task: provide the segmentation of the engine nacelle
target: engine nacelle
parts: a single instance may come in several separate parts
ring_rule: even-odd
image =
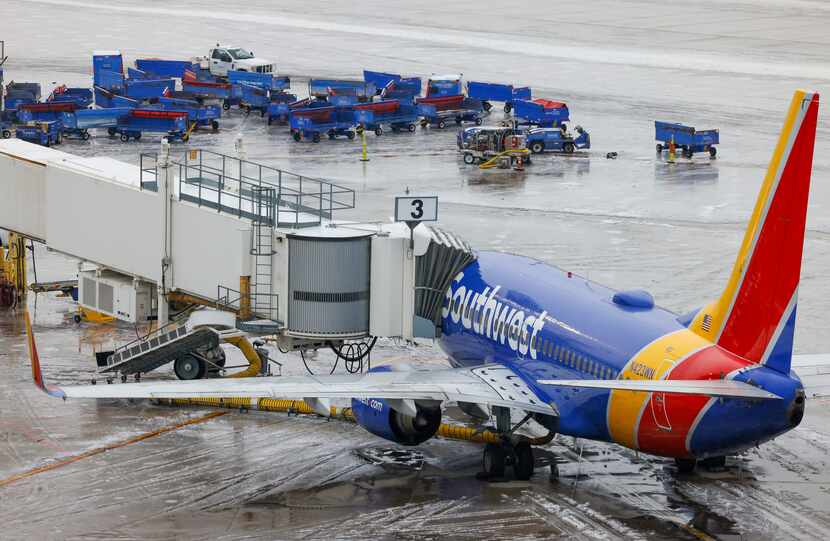
[[[421,444],[435,435],[441,423],[442,415],[440,406],[434,407],[424,407],[416,403],[417,415],[413,417],[399,412],[391,408],[385,400],[373,398],[364,400],[352,399],[352,410],[357,423],[371,433],[388,440],[403,445],[412,446]]]

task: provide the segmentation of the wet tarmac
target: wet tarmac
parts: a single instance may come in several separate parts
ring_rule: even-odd
[[[0,2],[0,39],[6,40],[6,79],[89,85],[92,50],[120,48],[130,61],[141,56],[186,57],[204,53],[214,42],[236,42],[274,60],[301,93],[307,76],[358,76],[363,68],[423,75],[462,71],[467,79],[530,84],[536,95],[567,100],[574,122],[589,130],[594,148],[573,156],[539,156],[526,171],[479,171],[463,164],[455,149],[455,130],[369,136],[370,163],[361,164],[356,142],[293,143],[283,128],[233,110],[223,121],[220,133],[196,133],[189,145],[232,154],[236,135],[242,132],[249,159],[333,180],[358,191],[358,207],[341,218],[388,220],[394,195],[409,190],[441,196],[441,224],[481,248],[528,254],[617,287],[647,287],[665,307],[684,313],[716,295],[725,282],[793,88],[801,86],[830,91],[830,6],[801,0],[705,2],[673,7],[660,3],[521,4],[507,10],[500,4],[389,1],[337,4],[315,1],[279,6],[270,1],[144,3],[54,0]],[[819,539],[830,533],[830,400],[812,399],[800,428],[728,462],[726,469],[678,476],[670,462],[610,445],[559,438],[540,453],[537,474],[528,482],[485,483],[474,480],[482,450],[476,444],[434,439],[403,458],[390,451],[394,447],[350,424],[278,414],[232,412],[200,422],[208,409],[179,409],[123,401],[59,402],[42,395],[31,384],[21,312],[1,312],[0,317],[0,539],[346,539],[499,538],[522,539]],[[826,321],[830,300],[830,164],[826,115],[820,115],[796,337],[797,352],[830,352]],[[89,380],[95,371],[91,352],[134,338],[137,329],[121,325],[77,325],[70,320],[75,307],[69,300],[42,294],[28,299],[48,380],[67,384]],[[656,118],[720,129],[722,142],[717,160],[701,157],[669,164],[654,155],[653,122]],[[103,134],[88,142],[68,141],[62,149],[82,155],[106,155],[137,163],[139,153],[156,151],[158,141],[124,144]],[[372,360],[441,366],[445,361],[436,347],[382,342]],[[38,279],[71,279],[78,267],[72,260],[38,249]],[[558,461],[560,480],[551,484],[543,464]],[[189,421],[198,422],[129,444],[132,439]],[[285,358],[285,373],[304,371],[299,358]],[[2,480],[63,461],[67,463],[6,483]],[[323,370],[332,360],[323,354],[311,365]]]

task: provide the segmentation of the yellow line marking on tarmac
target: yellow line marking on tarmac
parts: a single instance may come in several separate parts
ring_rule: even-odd
[[[227,414],[230,412],[218,411],[199,417],[191,419],[175,424],[166,426],[156,430],[138,435],[131,438],[86,451],[82,453],[64,459],[31,469],[4,479],[0,480],[0,488],[17,481],[31,477],[38,474],[53,470],[108,451],[113,450],[189,426],[202,423]]]

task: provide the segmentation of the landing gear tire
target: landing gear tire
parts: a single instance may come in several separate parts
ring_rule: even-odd
[[[695,459],[677,458],[675,460],[675,464],[679,473],[686,474],[694,472],[697,462]]]
[[[202,379],[205,375],[207,368],[206,363],[189,355],[186,357],[175,360],[174,367],[174,371],[177,377],[181,380],[189,380]]]
[[[504,476],[506,460],[506,455],[504,447],[498,444],[488,443],[485,447],[483,454],[483,463],[482,461],[483,473],[489,478],[498,478]]]
[[[726,466],[726,456],[717,456],[704,459],[699,462],[699,465],[706,469],[717,470],[723,470]]]
[[[529,443],[523,441],[520,442],[514,447],[515,459],[513,467],[514,469],[514,475],[517,480],[525,481],[530,479],[534,472],[534,457],[532,448]]]

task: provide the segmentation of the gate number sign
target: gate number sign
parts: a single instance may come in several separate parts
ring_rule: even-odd
[[[395,202],[395,221],[404,222],[438,221],[438,196],[414,197],[407,196],[405,197],[396,197]]]

